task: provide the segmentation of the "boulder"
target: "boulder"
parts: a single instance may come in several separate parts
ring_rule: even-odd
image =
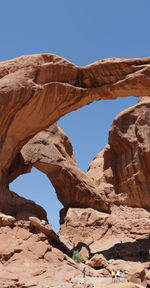
[[[54,239],[58,239],[58,238],[57,234],[53,231],[52,226],[45,221],[46,220],[41,220],[35,217],[29,217],[30,225],[36,228],[40,231],[44,233],[45,235],[49,236]]]
[[[83,258],[85,262],[89,260],[89,248],[85,247],[87,246],[82,246],[81,251],[80,249],[80,254]]]
[[[16,220],[15,218],[9,215],[6,215],[2,213],[0,213],[0,226],[10,226],[14,224]]]
[[[108,265],[106,264],[108,264],[106,259],[105,258],[102,254],[95,254],[89,261],[88,260],[86,264],[94,268],[100,267],[104,267]]]
[[[144,265],[138,264],[137,265],[132,268],[134,269],[131,269],[129,273],[127,278],[128,282],[131,282],[139,284],[144,287],[147,287],[146,274],[143,266]]]

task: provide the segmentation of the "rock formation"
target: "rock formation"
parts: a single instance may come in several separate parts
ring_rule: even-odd
[[[33,165],[47,175],[55,188],[58,198],[65,207],[92,207],[98,210],[103,211],[109,212],[109,207],[107,204],[107,200],[104,200],[102,196],[95,187],[92,179],[90,179],[78,168],[75,160],[71,143],[66,135],[61,128],[58,127],[57,124],[54,124],[45,130],[40,132],[31,139],[28,143],[24,145],[21,151],[22,156],[25,164],[30,166]],[[12,172],[14,169],[12,166]]]
[[[109,132],[109,136],[108,143],[103,151],[98,154],[88,168],[87,176],[91,178],[94,181],[95,185],[105,193],[107,199],[112,203],[125,205],[133,207],[142,207],[148,209],[150,208],[150,151],[150,101],[148,97],[145,97],[140,100],[138,104],[120,113],[114,120]]]
[[[149,123],[150,101],[148,97],[144,97],[138,104],[120,113],[115,119],[109,133],[109,140],[104,150],[97,155],[89,166],[88,171],[86,175],[78,168],[73,153],[72,146],[68,138],[62,130],[55,124],[37,134],[22,147],[21,151],[17,155],[9,169],[8,177],[10,182],[22,173],[28,172],[33,165],[47,175],[55,188],[58,198],[65,207],[80,207],[84,208],[89,207],[96,209],[99,211],[110,212],[110,208],[114,205],[126,205],[130,207],[137,207],[150,208],[150,196],[149,187],[150,183],[149,174]]]
[[[146,95],[150,96],[149,82],[150,58],[138,59],[110,59],[98,61],[85,67],[78,67],[58,56],[49,54],[23,56],[12,60],[0,63],[0,95],[1,99],[0,116],[1,131],[0,152],[0,210],[9,214],[16,215],[20,206],[26,210],[30,210],[28,206],[34,206],[31,210],[38,210],[38,214],[42,217],[43,211],[39,209],[35,208],[34,204],[25,200],[10,192],[8,188],[8,171],[17,154],[18,154],[25,143],[37,133],[54,123],[63,115],[90,103],[95,100],[106,99],[113,99],[117,97],[133,95],[137,96]]]
[[[0,62],[0,97],[1,101],[0,114],[1,131],[0,146],[0,268],[0,287],[22,287],[58,288],[83,287],[82,269],[86,266],[86,282],[84,286],[96,288],[100,287],[105,288],[111,283],[111,269],[119,269],[124,282],[132,267],[137,274],[136,265],[137,261],[143,264],[141,270],[145,272],[144,286],[150,278],[150,221],[149,162],[150,147],[149,143],[150,133],[149,129],[150,125],[150,98],[145,97],[136,105],[122,112],[115,118],[109,133],[108,145],[94,159],[90,165],[86,174],[78,169],[73,153],[72,146],[68,138],[55,122],[63,115],[90,103],[95,100],[106,99],[132,95],[139,96],[143,95],[150,96],[150,58],[129,60],[125,59],[112,59],[102,60],[85,67],[78,67],[55,55],[45,54],[39,55],[25,56],[5,62]],[[58,236],[48,223],[44,209],[32,201],[20,197],[13,192],[9,191],[9,183],[21,174],[29,172],[33,166],[46,173],[56,190],[57,196],[64,206],[60,213],[60,220],[61,228]],[[77,264],[71,259],[74,249],[78,250],[85,259],[85,264]],[[136,284],[130,283],[118,283],[115,287],[141,287]]]
[[[101,267],[96,267],[96,270],[86,264],[86,283],[93,284],[95,288],[99,287],[104,288],[111,284],[111,273],[112,269],[120,269],[121,281],[125,282],[127,275],[133,274],[133,268],[135,277],[138,271],[136,262],[142,262],[142,271],[145,271],[147,280],[149,279],[150,263],[148,252],[150,250],[149,231],[150,226],[149,221],[149,213],[142,208],[121,207],[114,207],[111,215],[96,211],[90,208],[70,208],[64,220],[59,236],[55,234],[47,222],[30,216],[29,220],[21,220],[17,221],[5,215],[0,215],[0,287],[5,288],[11,287],[14,288],[18,287],[25,288],[33,287],[46,288],[76,287],[83,288],[83,281],[82,270],[85,264],[80,263],[76,263],[70,258],[72,249],[76,248],[81,249],[86,246],[89,250],[89,255],[93,265],[99,261]],[[125,283],[120,287],[138,287]],[[131,277],[128,280],[135,282],[135,278]],[[114,287],[119,288],[121,284],[117,283]],[[141,260],[141,252],[144,253]]]

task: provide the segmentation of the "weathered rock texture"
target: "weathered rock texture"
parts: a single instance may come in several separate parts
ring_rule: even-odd
[[[119,207],[114,208],[110,215],[96,211],[90,208],[84,209],[70,208],[67,213],[61,230],[60,237],[53,232],[49,224],[34,217],[30,217],[28,221],[17,221],[12,217],[0,214],[0,281],[0,287],[44,287],[68,287],[83,287],[82,282],[82,274],[83,264],[76,264],[67,255],[71,255],[72,247],[77,247],[81,249],[85,247],[89,248],[90,258],[99,254],[103,255],[109,261],[104,263],[104,268],[100,266],[97,272],[87,265],[86,270],[86,283],[93,283],[95,288],[101,287],[105,288],[107,284],[111,283],[110,274],[112,269],[120,269],[122,280],[132,267],[137,274],[136,261],[143,261],[143,266],[150,270],[150,258],[148,261],[148,254],[144,252],[141,260],[141,251],[146,252],[150,249],[149,232],[149,213],[143,209],[139,208]],[[91,240],[89,238],[89,246],[86,242],[89,236],[93,236]],[[137,287],[128,285],[123,287]],[[78,243],[77,239],[82,242]],[[70,247],[67,243],[68,240]]]
[[[26,56],[0,63],[0,97],[1,101],[0,114],[0,124],[1,130],[0,137],[0,210],[14,216],[18,213],[17,209],[22,206],[26,210],[31,210],[41,218],[46,217],[40,207],[35,208],[35,204],[24,199],[10,192],[8,188],[8,171],[17,155],[25,143],[37,133],[52,124],[63,115],[90,103],[95,100],[106,99],[113,99],[117,97],[133,95],[137,96],[146,95],[150,96],[149,78],[150,72],[150,58],[138,59],[128,60],[130,59],[112,59],[102,60],[85,67],[78,67],[60,57],[49,54],[37,55]]]
[[[144,97],[138,104],[120,113],[114,120],[109,132],[109,136],[108,143],[103,151],[98,154],[88,168],[87,176],[91,178],[97,187],[105,193],[107,199],[112,203],[119,205],[119,204],[135,207],[143,207],[149,209],[150,207],[150,143],[150,101],[148,97]]]
[[[89,166],[88,171],[86,175],[78,169],[73,153],[72,146],[68,138],[62,130],[55,124],[37,134],[25,144],[14,160],[10,167],[8,176],[10,181],[16,178],[19,174],[28,172],[33,165],[38,169],[47,174],[50,180],[55,188],[58,198],[65,207],[90,207],[100,211],[109,212],[112,205],[125,205],[135,207],[139,207],[150,208],[150,192],[149,188],[150,184],[149,167],[150,161],[149,157],[150,151],[149,140],[150,142],[150,123],[149,119],[150,111],[150,101],[148,97],[144,97],[138,104],[120,113],[115,119],[109,133],[109,140],[104,150],[97,155]]]
[[[70,249],[80,245],[80,250],[82,246],[88,247],[92,257],[92,255],[98,253],[103,254],[106,259],[109,260],[113,257],[113,259],[125,259],[138,261],[142,258],[149,261],[150,238],[149,240],[150,224],[150,213],[146,210],[142,208],[135,208],[123,206],[117,207],[114,206],[110,215],[106,213],[99,212],[93,209],[89,208],[84,209],[78,208],[61,209],[61,228],[59,235],[62,241],[68,246],[70,245]]]
[[[70,274],[70,279],[74,274],[75,278],[77,274],[82,275],[79,268],[79,274],[75,263],[65,254],[61,251],[54,247],[59,245],[58,235],[57,237],[51,229],[51,233],[45,235],[44,230],[42,233],[41,231],[43,224],[38,223],[38,226],[34,226],[35,220],[31,219],[31,221],[19,221],[14,223],[11,227],[7,226],[0,227],[0,287],[13,287],[11,288],[19,287],[23,288],[32,287],[48,288],[49,287],[62,287],[61,284],[66,282],[66,287],[70,287],[67,284],[68,277]],[[69,261],[71,262],[69,265]]]
[[[80,68],[57,56],[48,54],[21,57],[10,61],[0,63],[0,122],[1,126],[0,143],[0,266],[0,287],[67,287],[84,287],[81,283],[83,264],[77,264],[70,258],[74,249],[78,249],[91,263],[94,258],[98,271],[86,265],[86,280],[91,286],[104,288],[111,283],[111,269],[120,270],[122,278],[126,276],[137,262],[141,262],[146,272],[146,277],[149,281],[150,261],[150,216],[149,167],[150,161],[149,157],[150,149],[149,145],[150,135],[150,102],[148,97],[135,106],[121,113],[116,117],[110,130],[108,144],[103,151],[98,154],[90,165],[86,175],[78,169],[75,161],[71,144],[64,132],[55,124],[50,126],[63,115],[95,100],[106,99],[132,95],[139,96],[143,95],[150,96],[150,58],[129,60],[121,59],[110,59],[99,61],[86,67]],[[21,174],[29,172],[32,166],[34,166],[47,174],[54,186],[58,197],[65,207],[61,212],[61,228],[58,236],[47,222],[45,210],[33,202],[18,196],[8,188],[9,183]],[[116,287],[139,287],[138,284],[126,283],[116,285]]]
[[[107,200],[102,198],[102,196],[95,187],[93,180],[89,178],[78,168],[75,160],[71,143],[66,135],[61,128],[58,127],[57,124],[53,124],[52,126],[34,136],[27,144],[22,147],[21,153],[25,164],[30,166],[33,165],[47,175],[55,188],[58,198],[62,203],[66,207],[89,207],[89,206],[101,211],[109,211],[109,207],[107,204]],[[12,167],[12,171],[15,169]]]
[[[136,262],[142,262],[142,269],[147,270],[147,276],[150,269],[150,258],[147,252],[150,248],[149,233],[149,213],[142,208],[114,207],[111,215],[96,211],[90,208],[83,209],[79,208],[70,208],[67,213],[62,226],[60,236],[56,235],[46,221],[40,220],[34,217],[30,217],[28,221],[24,220],[16,221],[15,219],[10,223],[10,216],[0,215],[0,219],[5,219],[6,223],[0,221],[0,287],[5,288],[11,287],[14,288],[18,287],[25,288],[33,287],[48,288],[75,287],[83,288],[83,281],[82,270],[85,264],[79,263],[75,263],[70,257],[73,249],[87,247],[92,262],[99,265],[96,270],[86,264],[86,283],[94,285],[94,288],[106,288],[107,284],[111,284],[111,273],[112,269],[120,269],[121,281],[125,282],[128,273],[134,275],[132,271],[134,267],[134,274],[138,273]],[[118,282],[115,287],[138,287],[138,286],[125,283],[120,285]],[[86,244],[87,238],[90,244]],[[145,252],[141,257],[141,251]],[[135,280],[130,278],[130,281]],[[143,281],[137,283],[142,283]]]
[[[137,263],[142,263],[143,270],[145,267],[147,282],[149,278],[150,264],[150,240],[149,236],[150,228],[150,213],[146,210],[142,208],[135,208],[123,206],[117,207],[114,206],[111,211],[111,215],[94,210],[90,208],[85,209],[77,208],[71,208],[61,211],[61,228],[59,234],[59,238],[65,245],[71,249],[77,249],[81,252],[82,247],[86,247],[89,252],[89,256],[90,260],[85,263],[87,264],[93,262],[96,260],[100,261],[103,258],[100,256],[104,256],[105,262],[102,263],[105,265],[99,265],[98,270],[94,271],[98,273],[98,277],[109,277],[112,270],[120,270],[121,280],[125,279],[134,267],[134,271],[138,272],[136,268]],[[93,276],[93,272],[87,268],[87,275]]]
[[[145,271],[143,267],[143,265],[136,264],[138,265],[136,266],[132,269],[131,270],[129,274],[127,280],[128,278],[128,282],[131,282],[139,284],[144,287],[147,287],[146,275]]]

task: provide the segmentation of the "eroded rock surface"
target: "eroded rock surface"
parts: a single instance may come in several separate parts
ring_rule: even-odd
[[[54,235],[41,232],[41,227],[33,227],[33,218],[29,221],[21,221],[15,222],[12,227],[6,226],[0,227],[0,287],[39,287],[43,288],[54,287],[61,287],[60,284],[64,282],[67,277],[67,271],[71,275],[76,274],[76,270],[73,266],[69,268],[68,264],[67,259],[71,259],[68,256],[58,249],[54,247],[58,240],[58,236],[54,240]],[[66,280],[66,288],[67,286],[67,282]]]
[[[82,269],[86,266],[86,282],[93,287],[111,287],[111,269],[120,270],[122,279],[125,282],[128,274],[132,268],[136,267],[137,262],[141,263],[146,272],[146,278],[149,282],[150,260],[150,212],[149,172],[150,104],[149,98],[145,98],[137,105],[121,113],[116,117],[110,130],[108,144],[103,151],[98,154],[90,165],[86,175],[78,169],[75,161],[71,144],[64,132],[54,123],[63,115],[90,103],[95,100],[106,99],[113,99],[117,97],[133,95],[138,96],[145,95],[150,96],[150,58],[129,60],[125,59],[112,59],[102,60],[85,67],[78,67],[55,55],[46,54],[21,57],[10,61],[0,63],[0,122],[1,126],[0,143],[0,281],[0,287],[51,287],[60,288],[83,287]],[[47,222],[45,210],[33,202],[25,199],[10,191],[8,185],[11,181],[21,174],[29,172],[33,165],[48,175],[56,190],[59,200],[66,206],[61,212],[61,228],[58,236]],[[71,258],[74,249],[78,249],[86,257],[85,261],[105,259],[104,265],[98,264],[97,270],[85,264],[77,264]],[[137,284],[128,283],[118,283],[115,287],[141,287]]]
[[[102,60],[84,67],[78,67],[58,56],[49,54],[44,54],[40,55],[32,55],[20,57],[12,60],[0,63],[0,96],[1,100],[0,115],[0,125],[1,129],[0,138],[0,209],[5,213],[16,215],[16,210],[21,206],[32,206],[32,204],[17,196],[10,192],[8,188],[8,172],[16,156],[20,151],[24,144],[37,133],[54,123],[63,115],[90,103],[95,100],[106,99],[113,99],[117,97],[133,95],[137,96],[146,95],[150,96],[149,80],[150,58],[138,59],[112,59]],[[38,208],[38,214],[44,213]],[[33,210],[36,210],[33,205]]]
[[[101,213],[90,208],[84,209],[70,208],[72,215],[70,219],[66,216],[59,236],[55,234],[49,226],[47,227],[46,221],[31,217],[28,221],[22,220],[13,222],[10,227],[8,223],[4,225],[0,223],[0,287],[10,287],[14,288],[19,287],[23,287],[27,288],[32,287],[49,288],[49,284],[51,288],[72,287],[77,287],[82,288],[84,280],[82,270],[86,266],[86,283],[92,285],[96,288],[100,287],[104,288],[112,284],[111,273],[112,269],[120,269],[121,281],[125,283],[115,284],[116,287],[139,287],[132,283],[127,284],[127,275],[133,274],[134,268],[134,275],[138,275],[137,262],[141,263],[142,271],[146,270],[146,277],[143,279],[149,279],[150,263],[150,259],[148,254],[144,254],[141,259],[141,248],[147,252],[150,250],[149,231],[149,226],[147,222],[148,234],[146,227],[143,223],[149,221],[149,213],[140,208],[116,207],[109,217],[108,213],[105,222],[101,221],[102,217]],[[93,260],[94,264],[99,265],[96,270],[88,265],[80,263],[75,263],[71,258],[71,253],[76,246],[80,249],[87,247],[91,261]],[[93,238],[91,244],[85,244],[90,232]],[[103,226],[107,226],[107,231],[103,233]],[[128,225],[124,228],[123,220]],[[137,223],[140,218],[141,221],[137,228]],[[85,234],[81,235],[81,227]],[[77,237],[80,242],[76,244]],[[72,225],[76,219],[76,225]],[[75,209],[75,219],[73,215]],[[66,242],[70,242],[70,247]]]
[[[124,206],[117,207],[114,206],[110,215],[96,211],[90,208],[85,209],[77,208],[69,208],[71,209],[61,211],[61,228],[59,234],[60,240],[72,249],[78,249],[79,253],[84,246],[89,252],[89,256],[90,260],[87,264],[93,260],[95,256],[97,260],[101,260],[101,255],[104,256],[105,263],[94,272],[98,272],[98,277],[110,277],[112,270],[120,270],[121,280],[122,278],[123,283],[134,267],[134,271],[138,272],[136,268],[137,263],[141,263],[143,271],[145,268],[147,282],[149,278],[150,264],[150,240],[149,236],[150,228],[150,213],[146,210],[142,208],[136,208]],[[87,275],[93,276],[94,271],[92,272],[87,270]]]
[[[108,143],[103,151],[98,154],[88,168],[87,176],[91,178],[99,189],[103,191],[111,203],[118,205],[126,205],[134,207],[143,207],[149,209],[150,207],[150,144],[150,101],[148,97],[145,97],[140,100],[138,104],[120,113],[114,120],[109,132],[109,136]]]
[[[143,265],[136,264],[138,265],[136,266],[132,269],[131,270],[128,276],[128,282],[136,283],[139,284],[144,287],[147,287],[146,275]]]
[[[150,139],[150,121],[149,117],[150,113],[150,101],[148,97],[144,97],[138,104],[120,113],[115,119],[109,133],[109,140],[104,150],[97,155],[89,166],[88,171],[86,175],[78,168],[74,157],[71,143],[63,131],[55,124],[37,134],[23,146],[21,153],[17,154],[9,170],[9,181],[11,181],[20,174],[28,172],[33,165],[38,169],[47,174],[50,180],[55,188],[58,198],[65,207],[91,207],[100,211],[110,212],[110,208],[114,205],[125,205],[135,207],[139,207],[150,208],[150,194],[149,190],[150,182],[149,176],[150,148],[149,143]]]
[[[58,124],[54,124],[45,130],[40,132],[31,139],[27,144],[22,147],[21,153],[25,164],[30,166],[33,165],[47,175],[55,188],[58,198],[65,207],[92,207],[98,210],[103,211],[109,212],[110,210],[107,200],[103,197],[102,193],[98,193],[98,190],[95,186],[93,180],[88,177],[78,168],[75,160],[71,143],[66,135],[61,128],[56,125]],[[12,166],[12,172],[14,169]],[[20,165],[19,170],[20,172]]]

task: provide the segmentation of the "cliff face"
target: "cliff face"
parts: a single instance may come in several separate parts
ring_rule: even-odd
[[[150,144],[149,146],[150,138],[150,101],[148,97],[145,97],[140,100],[138,104],[120,113],[114,120],[109,132],[109,136],[108,143],[103,151],[98,154],[89,166],[87,174],[88,177],[92,178],[95,184],[100,190],[102,189],[109,201],[117,205],[125,205],[133,207],[137,207],[150,208],[150,192],[149,188],[150,184]]]

